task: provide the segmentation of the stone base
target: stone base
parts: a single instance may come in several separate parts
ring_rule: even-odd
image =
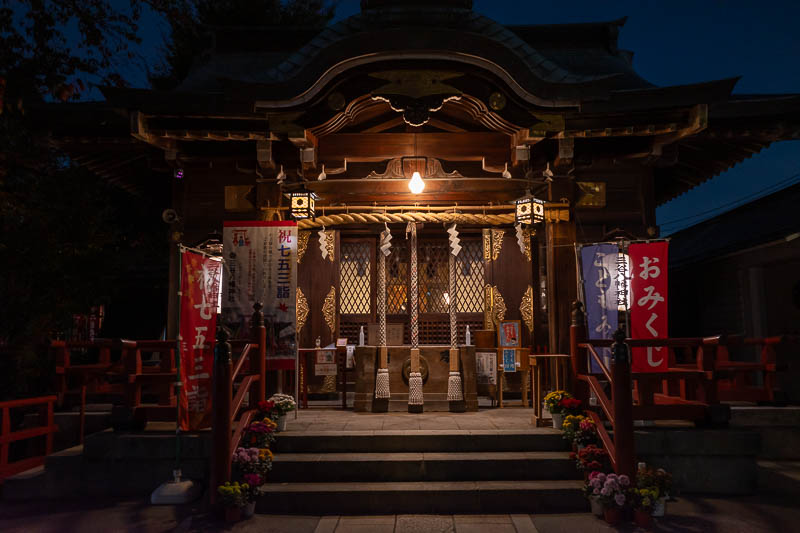
[[[423,385],[424,411],[461,412],[452,411],[447,397],[449,374],[449,346],[424,346],[420,348],[421,356],[427,361],[428,373]],[[379,361],[379,348],[374,346],[358,346],[355,353],[356,364],[355,373],[356,384],[355,391],[354,410],[358,412],[382,412],[383,406],[375,396],[375,383]],[[388,403],[388,411],[407,411],[405,406],[394,407],[397,402],[407,402],[409,387],[402,374],[404,364],[410,355],[410,347],[389,347],[389,370],[391,397]],[[474,346],[459,348],[461,374],[463,386],[465,411],[477,411],[478,407]]]

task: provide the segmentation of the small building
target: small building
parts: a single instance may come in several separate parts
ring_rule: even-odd
[[[671,236],[670,267],[671,284],[670,299],[671,335],[681,337],[690,337],[723,334],[751,337],[769,337],[786,334],[800,334],[800,217],[796,212],[800,197],[800,183],[791,186],[680,231]],[[800,402],[800,389],[797,385],[800,374],[796,346],[785,345],[778,352],[778,364],[788,367],[789,372],[780,373],[780,388],[791,403]],[[755,359],[758,353],[740,353],[742,359]]]

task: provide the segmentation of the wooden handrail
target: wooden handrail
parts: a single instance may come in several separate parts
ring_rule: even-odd
[[[579,346],[586,348],[591,356],[598,365],[604,375],[609,382],[612,380],[611,375],[609,371],[600,357],[596,352],[591,344],[584,343]]]
[[[231,404],[230,415],[233,421],[235,419],[236,415],[241,407],[244,400],[245,394],[249,392],[251,387],[254,382],[258,381],[259,376],[251,375],[246,375],[241,381]]]
[[[210,498],[213,505],[217,502],[217,486],[231,479],[232,451],[238,446],[245,428],[250,422],[257,411],[251,408],[266,399],[266,329],[260,303],[255,303],[251,326],[251,340],[247,342],[238,341],[234,343],[242,348],[242,353],[234,365],[231,355],[232,347],[226,330],[220,328],[217,333],[217,343],[215,349],[215,383],[213,400],[214,414],[212,427],[211,482]],[[242,370],[245,360],[250,360],[250,371],[243,376],[235,396],[233,395],[234,383]],[[245,396],[249,391],[251,409],[240,414]]]
[[[245,344],[242,352],[236,361],[231,378],[234,382],[235,381],[249,353],[250,349],[252,345],[250,344]]]
[[[608,453],[613,468],[617,471],[617,465],[616,452],[614,443],[605,426],[597,413],[593,411],[589,411],[589,415],[591,419],[595,424],[599,436],[604,447]]]
[[[231,439],[231,450],[235,450],[239,446],[244,430],[250,423],[257,412],[257,410],[249,410],[242,414],[242,416],[238,422],[235,430]]]
[[[54,433],[58,431],[58,427],[54,422],[54,404],[59,400],[57,396],[52,395],[36,398],[30,398],[0,402],[0,415],[2,419],[0,426],[0,484],[8,477],[43,464],[46,456],[52,453]],[[14,408],[37,406],[44,406],[46,410],[45,423],[39,426],[11,432],[11,425],[10,410]],[[45,451],[44,455],[9,462],[9,454],[11,443],[32,438],[37,438],[45,435]]]

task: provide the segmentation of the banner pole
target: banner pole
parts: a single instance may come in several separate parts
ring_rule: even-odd
[[[183,256],[185,251],[185,247],[179,243],[179,267],[177,299],[178,300],[177,311],[177,337],[176,342],[177,346],[175,358],[176,360],[176,383],[175,387],[176,391],[176,459],[175,470],[173,474],[176,482],[180,481],[181,474],[181,460],[180,456],[181,448],[180,444],[181,434],[181,428],[180,397],[183,385],[181,378],[181,341],[182,341],[180,324],[181,318],[181,303],[182,291],[183,269]]]

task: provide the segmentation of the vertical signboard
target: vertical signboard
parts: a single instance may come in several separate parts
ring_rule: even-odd
[[[631,326],[631,339],[659,339],[668,337],[668,304],[667,300],[668,282],[668,241],[650,243],[634,243],[629,246],[629,252],[632,273],[631,286],[632,293],[630,314]],[[633,348],[632,353],[632,372],[654,372],[665,371],[668,367],[668,350],[664,347],[650,347],[646,348]]]
[[[618,265],[619,249],[616,244],[596,244],[583,246],[580,250],[584,297],[587,323],[587,334],[589,339],[611,339],[618,326]],[[610,348],[597,348],[597,354],[609,364]],[[592,373],[599,373],[600,369],[594,359],[590,359]]]
[[[297,227],[295,221],[231,221],[224,223],[223,240],[223,254],[225,261],[223,285],[222,319],[224,324],[232,330],[234,338],[247,338],[250,334],[249,324],[255,302],[262,302],[267,332],[267,369],[294,369],[297,356],[296,333],[297,243]]]
[[[180,378],[179,415],[181,429],[186,431],[207,428],[211,423],[212,381],[217,310],[222,267],[220,259],[183,250],[181,256],[180,337],[179,336]]]

